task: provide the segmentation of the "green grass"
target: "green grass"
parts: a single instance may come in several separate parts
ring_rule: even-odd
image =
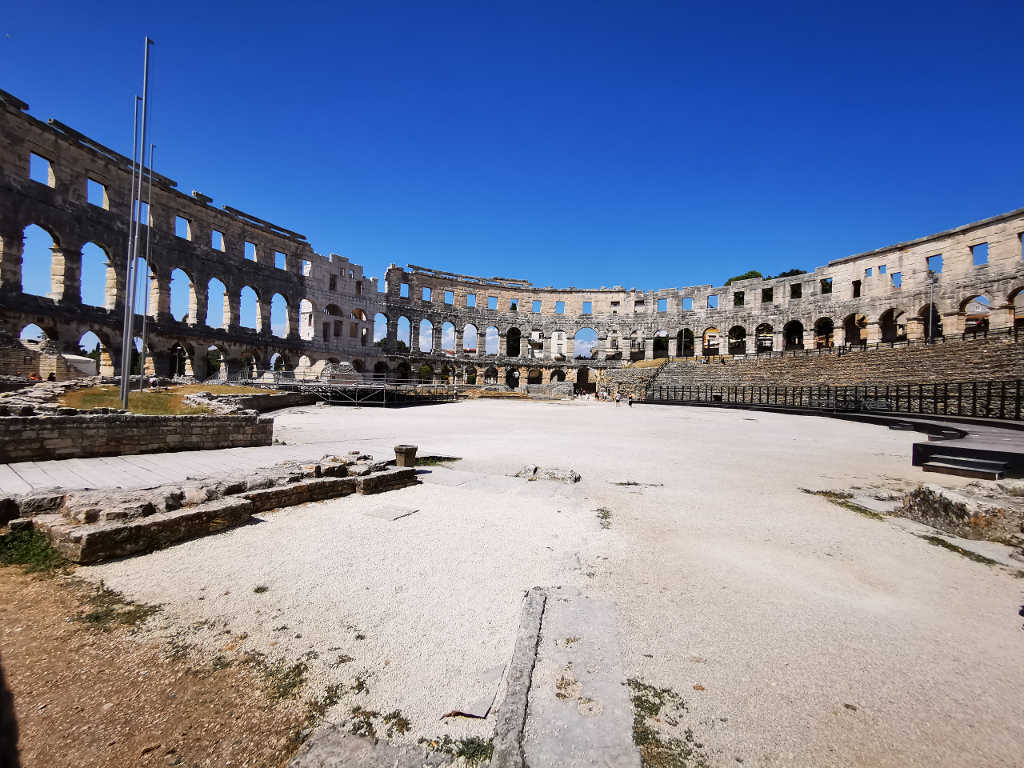
[[[23,529],[0,535],[0,565],[20,565],[27,573],[51,573],[67,565],[67,561],[52,547],[45,535],[33,529]]]
[[[923,534],[919,537],[931,544],[957,553],[966,558],[975,562],[992,566],[1001,565],[998,562],[975,552],[960,547],[934,535],[925,535]]]
[[[442,737],[433,739],[419,738],[418,743],[425,745],[431,750],[464,759],[467,765],[471,766],[485,763],[493,757],[493,740],[489,739],[485,740],[478,737],[472,737],[460,740],[454,740],[447,734]]]
[[[76,616],[76,620],[104,632],[109,631],[117,626],[126,626],[133,627],[142,623],[160,610],[160,606],[134,602],[126,599],[121,593],[105,588],[101,582],[99,586],[86,600],[89,610]]]
[[[812,490],[801,487],[801,491],[808,494],[820,496],[839,506],[869,518],[879,520],[884,520],[886,516],[855,503],[851,501],[853,495],[847,492],[830,490]]]
[[[134,413],[150,415],[180,415],[209,413],[209,409],[185,405],[184,396],[198,392],[210,392],[214,394],[274,394],[275,390],[239,386],[206,384],[193,384],[152,390],[132,391],[128,399],[128,410]],[[102,385],[68,392],[59,401],[60,405],[84,410],[102,407],[119,409],[122,407],[118,387],[111,385]]]
[[[610,529],[612,515],[611,511],[605,508],[599,508],[596,510],[596,515],[600,522],[600,527],[603,529]]]
[[[686,703],[680,695],[668,688],[657,688],[631,677],[625,683],[631,691],[630,698],[634,712],[632,735],[634,743],[640,753],[642,768],[709,768],[710,763],[703,744],[697,741],[692,729],[685,728],[681,738],[665,736],[656,724],[676,728],[687,709]]]
[[[416,466],[430,466],[456,462],[463,459],[460,457],[456,457],[436,455],[431,455],[427,456],[419,457],[416,460]]]

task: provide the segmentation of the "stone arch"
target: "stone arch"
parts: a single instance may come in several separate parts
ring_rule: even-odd
[[[474,366],[467,366],[464,371],[464,380],[466,384],[471,385],[477,384],[478,372]]]
[[[717,327],[712,326],[705,329],[702,334],[702,354],[705,356],[711,356],[720,354],[721,350],[721,332]]]
[[[965,333],[979,333],[988,331],[990,324],[992,308],[991,298],[986,293],[977,293],[961,301],[959,311],[963,319],[963,328]]]
[[[35,323],[26,323],[21,325],[18,335],[19,339],[23,342],[27,340],[36,340],[41,342],[50,341],[56,342],[59,337],[56,327],[52,322],[41,318],[37,318],[42,325]]]
[[[175,342],[170,348],[168,352],[169,366],[169,374],[171,377],[194,376],[194,371],[191,349],[181,342]]]
[[[798,320],[792,320],[785,324],[783,331],[784,350],[802,350],[804,347],[804,326],[802,322]]]
[[[255,329],[260,329],[260,318],[259,295],[251,286],[244,285],[239,292],[239,325],[242,328]]]
[[[410,365],[407,361],[402,360],[394,367],[393,374],[394,378],[400,381],[408,381],[412,378]]]
[[[374,323],[373,340],[376,345],[382,345],[387,339],[389,327],[389,319],[384,313],[378,312],[374,316]]]
[[[399,351],[409,351],[412,349],[411,342],[411,322],[406,316],[399,316],[396,326],[396,340]]]
[[[425,353],[431,353],[433,350],[433,323],[429,320],[425,318],[419,323],[418,344],[418,351]]]
[[[499,338],[498,329],[494,326],[488,326],[484,332],[484,351],[486,355],[497,355],[499,347]]]
[[[228,369],[227,356],[222,348],[215,344],[207,345],[206,352],[206,378],[210,379],[225,380],[228,375]]]
[[[658,359],[667,358],[669,350],[669,335],[667,330],[660,329],[654,333],[652,341],[652,354],[653,358]]]
[[[629,359],[633,361],[641,359],[645,356],[644,341],[644,337],[643,332],[639,329],[632,331],[629,337]]]
[[[499,374],[497,368],[493,366],[489,366],[484,373],[484,383],[490,385],[497,384]]]
[[[191,276],[184,269],[177,267],[171,273],[169,287],[170,314],[175,321],[194,324],[199,320],[191,315],[196,305],[196,298],[195,283]]]
[[[939,307],[933,303],[927,303],[919,309],[917,316],[924,338],[930,340],[943,337],[942,316]]]
[[[834,347],[834,336],[835,324],[831,317],[821,317],[816,320],[814,325],[815,347],[818,349],[827,349]]]
[[[692,330],[688,329],[682,329],[677,334],[677,355],[681,357],[693,357],[695,353],[695,338]]]
[[[422,363],[417,370],[417,377],[419,382],[424,383],[430,383],[433,381],[434,375],[433,369],[431,365],[427,363]]]
[[[574,389],[577,394],[581,394],[592,393],[596,391],[596,382],[590,382],[590,369],[586,366],[582,366],[576,370],[576,381]]]
[[[454,354],[456,343],[456,330],[454,324],[449,321],[444,321],[441,326],[441,352],[448,354]]]
[[[510,366],[506,369],[505,378],[505,385],[513,389],[518,389],[520,382],[520,374],[518,368]]]
[[[906,315],[902,310],[895,308],[891,308],[883,312],[879,318],[879,329],[882,342],[898,342],[906,340]]]
[[[517,357],[521,355],[521,348],[522,332],[514,326],[507,329],[506,334],[506,355],[513,357]]]
[[[867,343],[866,334],[867,319],[863,314],[853,313],[846,316],[843,321],[845,340],[845,345],[862,345]]]
[[[101,307],[111,311],[115,308],[117,300],[117,278],[109,250],[105,247],[92,241],[87,241],[82,248],[81,279],[81,301],[84,305]]]
[[[21,286],[22,293],[44,297],[48,297],[56,291],[53,278],[55,270],[54,253],[60,246],[59,240],[52,228],[31,222],[23,231]]]
[[[598,351],[599,337],[597,332],[593,327],[585,326],[577,330],[573,337],[574,343],[574,359],[592,359],[596,358]]]
[[[550,371],[549,380],[552,383],[557,383],[564,382],[566,378],[566,375],[564,370],[560,368],[555,368]]]
[[[741,325],[733,325],[728,332],[728,353],[731,355],[738,355],[745,354],[747,350],[747,333],[745,327]]]
[[[212,277],[207,283],[207,310],[205,324],[212,328],[227,328],[231,322],[231,317],[227,287],[218,277]]]
[[[315,323],[316,309],[315,304],[308,298],[304,297],[299,300],[298,323],[299,324],[298,333],[300,339],[310,341],[316,339],[316,330]]]
[[[1024,327],[1024,285],[1012,289],[1008,294],[1007,299],[1007,304],[1013,314],[1013,325],[1016,329]]]
[[[363,373],[366,367],[364,361],[360,359],[353,359],[351,362],[352,367],[355,371],[359,373]]]
[[[390,371],[388,365],[385,361],[379,361],[375,363],[373,371],[373,378],[377,381],[384,381],[388,378]]]
[[[115,376],[115,367],[110,338],[102,329],[95,329],[90,328],[81,335],[77,342],[78,354],[93,358],[97,364],[97,373],[102,376]]]
[[[338,339],[343,336],[344,328],[344,316],[340,307],[336,304],[330,303],[324,307],[323,312],[324,317],[322,323],[322,329],[324,340],[334,339]]]
[[[465,326],[462,333],[462,344],[464,353],[472,355],[478,352],[479,335],[477,327],[471,323]]]
[[[271,299],[270,306],[270,328],[271,334],[280,338],[285,338],[290,334],[291,330],[289,320],[289,305],[287,299],[280,293],[274,293]]]
[[[533,368],[527,372],[527,385],[538,385],[542,384],[542,379],[543,377],[541,369]]]
[[[439,375],[442,383],[452,384],[455,383],[455,368],[449,363],[445,363],[441,368]]]
[[[774,330],[772,325],[768,323],[761,323],[755,329],[755,353],[770,352],[774,349]]]

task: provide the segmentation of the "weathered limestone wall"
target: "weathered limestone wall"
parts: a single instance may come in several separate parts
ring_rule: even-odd
[[[0,417],[0,463],[100,456],[272,445],[273,419],[252,414],[215,416],[175,416],[99,414],[95,415],[66,416]]]
[[[1011,380],[1024,378],[1024,333],[1017,341],[1011,334],[971,340],[951,340],[941,343],[865,350],[849,349],[820,354],[816,353],[742,359],[710,358],[707,364],[694,361],[670,361],[651,383],[651,387],[698,386],[811,386],[820,385],[843,386],[858,384],[905,384]]]

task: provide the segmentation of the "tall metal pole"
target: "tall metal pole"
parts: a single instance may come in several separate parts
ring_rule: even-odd
[[[928,343],[934,343],[934,331],[935,327],[934,322],[934,289],[936,273],[929,268],[928,275],[930,288],[929,309]]]
[[[136,95],[134,99],[133,130],[133,152],[132,159],[127,252],[124,288],[124,311],[122,335],[120,396],[123,402],[126,396],[130,372],[129,321],[132,306],[131,301],[133,285],[132,277],[134,264],[132,259],[134,222],[136,215],[135,180],[136,164],[138,153],[138,118],[140,97]]]
[[[143,307],[141,334],[140,367],[140,381],[139,386],[140,392],[144,387],[145,378],[144,370],[146,355],[146,339],[149,303],[149,291],[146,284],[148,275],[144,274],[143,279],[144,302]],[[150,144],[148,175],[147,204],[147,210],[151,210],[153,162],[155,144]],[[146,272],[148,273],[150,268],[151,238],[151,229],[147,221],[145,258]]]
[[[142,170],[145,166],[147,129],[148,101],[149,51],[153,42],[147,35],[145,39],[144,52],[144,60],[141,129],[141,155],[139,169],[136,179],[137,192],[133,193],[141,200],[142,180]],[[126,333],[130,347],[134,347],[133,327],[134,323],[134,285],[133,288],[132,305],[128,315]],[[137,268],[138,251],[139,217],[135,218],[132,248],[133,271]],[[128,379],[124,378],[122,401],[122,407],[127,409],[128,399]]]

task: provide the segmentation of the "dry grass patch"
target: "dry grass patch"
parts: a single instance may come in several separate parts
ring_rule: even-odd
[[[199,392],[209,392],[215,394],[277,394],[276,390],[242,386],[207,384],[194,384],[170,387],[163,387],[131,392],[128,399],[128,410],[134,413],[149,415],[180,415],[209,413],[209,409],[188,405],[184,401],[185,396]],[[122,408],[118,387],[113,385],[101,385],[66,393],[59,401],[60,405],[85,410],[102,407],[111,408]]]

